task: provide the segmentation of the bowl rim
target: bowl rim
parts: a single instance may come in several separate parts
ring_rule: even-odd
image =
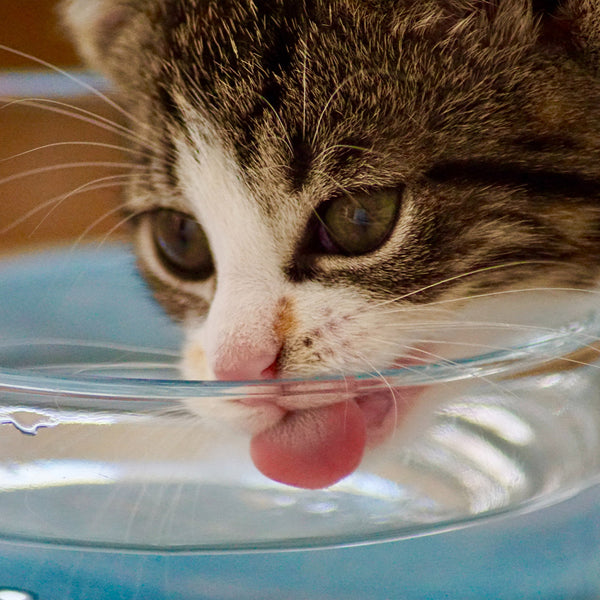
[[[596,359],[600,351],[600,319],[596,313],[580,320],[576,332],[569,327],[569,321],[565,320],[565,327],[548,330],[548,335],[532,341],[461,358],[347,375],[330,375],[308,378],[299,377],[268,380],[217,381],[209,380],[187,380],[179,378],[149,378],[91,374],[53,374],[26,367],[12,368],[0,366],[0,394],[31,394],[39,400],[44,396],[80,399],[110,399],[116,401],[146,400],[164,401],[218,396],[261,395],[276,393],[297,394],[339,392],[340,382],[362,385],[399,388],[417,386],[427,386],[471,379],[491,377],[507,379],[571,368],[581,363],[568,357],[575,356],[583,350],[594,351]],[[79,248],[76,254],[71,248],[59,244],[41,251],[37,248],[17,254],[1,256],[0,267],[2,272],[21,280],[31,268],[42,278],[53,277],[49,266],[68,255],[74,266],[82,264],[89,268],[89,258],[100,255],[104,258],[95,268],[113,268],[109,259],[134,267],[130,244],[116,241],[99,248],[92,246]],[[97,347],[107,349],[106,343],[70,339],[54,340],[15,338],[1,344],[4,349],[30,345]],[[167,359],[169,369],[176,367],[175,352],[154,347],[136,347],[136,353],[152,354]],[[126,344],[114,344],[120,351],[128,351]],[[568,361],[558,370],[558,364],[567,357]]]

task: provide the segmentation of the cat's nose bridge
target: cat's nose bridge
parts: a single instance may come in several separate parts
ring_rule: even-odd
[[[207,324],[205,340],[208,361],[216,378],[222,380],[247,380],[275,378],[279,369],[278,361],[285,338],[294,326],[294,313],[291,299],[281,295],[273,300],[259,306],[251,301],[238,300],[235,307],[229,301],[226,306],[210,315]]]
[[[276,377],[277,373],[277,361],[282,345],[273,328],[267,327],[259,329],[252,328],[247,330],[243,327],[234,331],[230,331],[220,339],[214,351],[209,357],[215,377],[220,380],[245,380],[264,379]]]
[[[236,344],[235,348],[231,347],[224,349],[227,350],[217,357],[213,370],[217,379],[222,380],[248,380],[267,379],[276,377],[277,369],[276,365],[279,348],[273,347],[269,349],[261,348],[260,349],[242,344]]]

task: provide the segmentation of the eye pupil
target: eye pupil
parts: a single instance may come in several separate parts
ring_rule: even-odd
[[[151,218],[152,232],[158,257],[166,268],[180,278],[190,280],[204,280],[214,273],[214,266],[209,244],[205,234],[202,228],[195,219],[181,212],[164,209],[152,213]]]

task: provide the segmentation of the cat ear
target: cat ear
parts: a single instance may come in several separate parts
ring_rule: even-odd
[[[119,60],[120,50],[123,46],[122,38],[129,25],[137,15],[132,3],[125,0],[63,0],[60,8],[64,20],[81,55],[91,67],[109,76],[114,76],[114,64]]]
[[[532,8],[534,13],[556,14],[562,4],[564,3],[563,0],[532,0]]]
[[[600,0],[532,0],[533,13],[540,18],[541,30],[540,40],[546,44],[565,47],[571,51],[581,55],[597,69],[600,69]]]
[[[575,34],[575,40],[578,45],[583,51],[588,61],[596,70],[600,75],[600,2],[597,0],[570,0],[568,6],[571,11],[574,24],[576,29]]]

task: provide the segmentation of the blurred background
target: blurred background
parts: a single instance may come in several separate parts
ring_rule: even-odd
[[[48,61],[65,66],[77,65],[79,61],[70,43],[66,40],[56,17],[56,10],[57,0],[22,0],[12,1],[4,0],[0,5],[0,43],[44,58]],[[0,56],[0,67],[5,68],[31,68],[31,63],[23,58],[3,52]]]
[[[119,113],[98,98],[81,94],[83,90],[64,77],[26,57],[0,48],[0,253],[10,253],[52,244],[98,243],[110,235],[120,235],[118,206],[120,194],[120,180],[106,178],[127,173],[125,167],[93,165],[89,163],[117,163],[129,160],[127,154],[97,144],[122,145],[127,141],[114,132],[90,122],[95,116],[81,111],[87,111],[122,124],[123,120]],[[74,72],[79,77],[82,66],[57,17],[57,0],[0,0],[0,44]]]

